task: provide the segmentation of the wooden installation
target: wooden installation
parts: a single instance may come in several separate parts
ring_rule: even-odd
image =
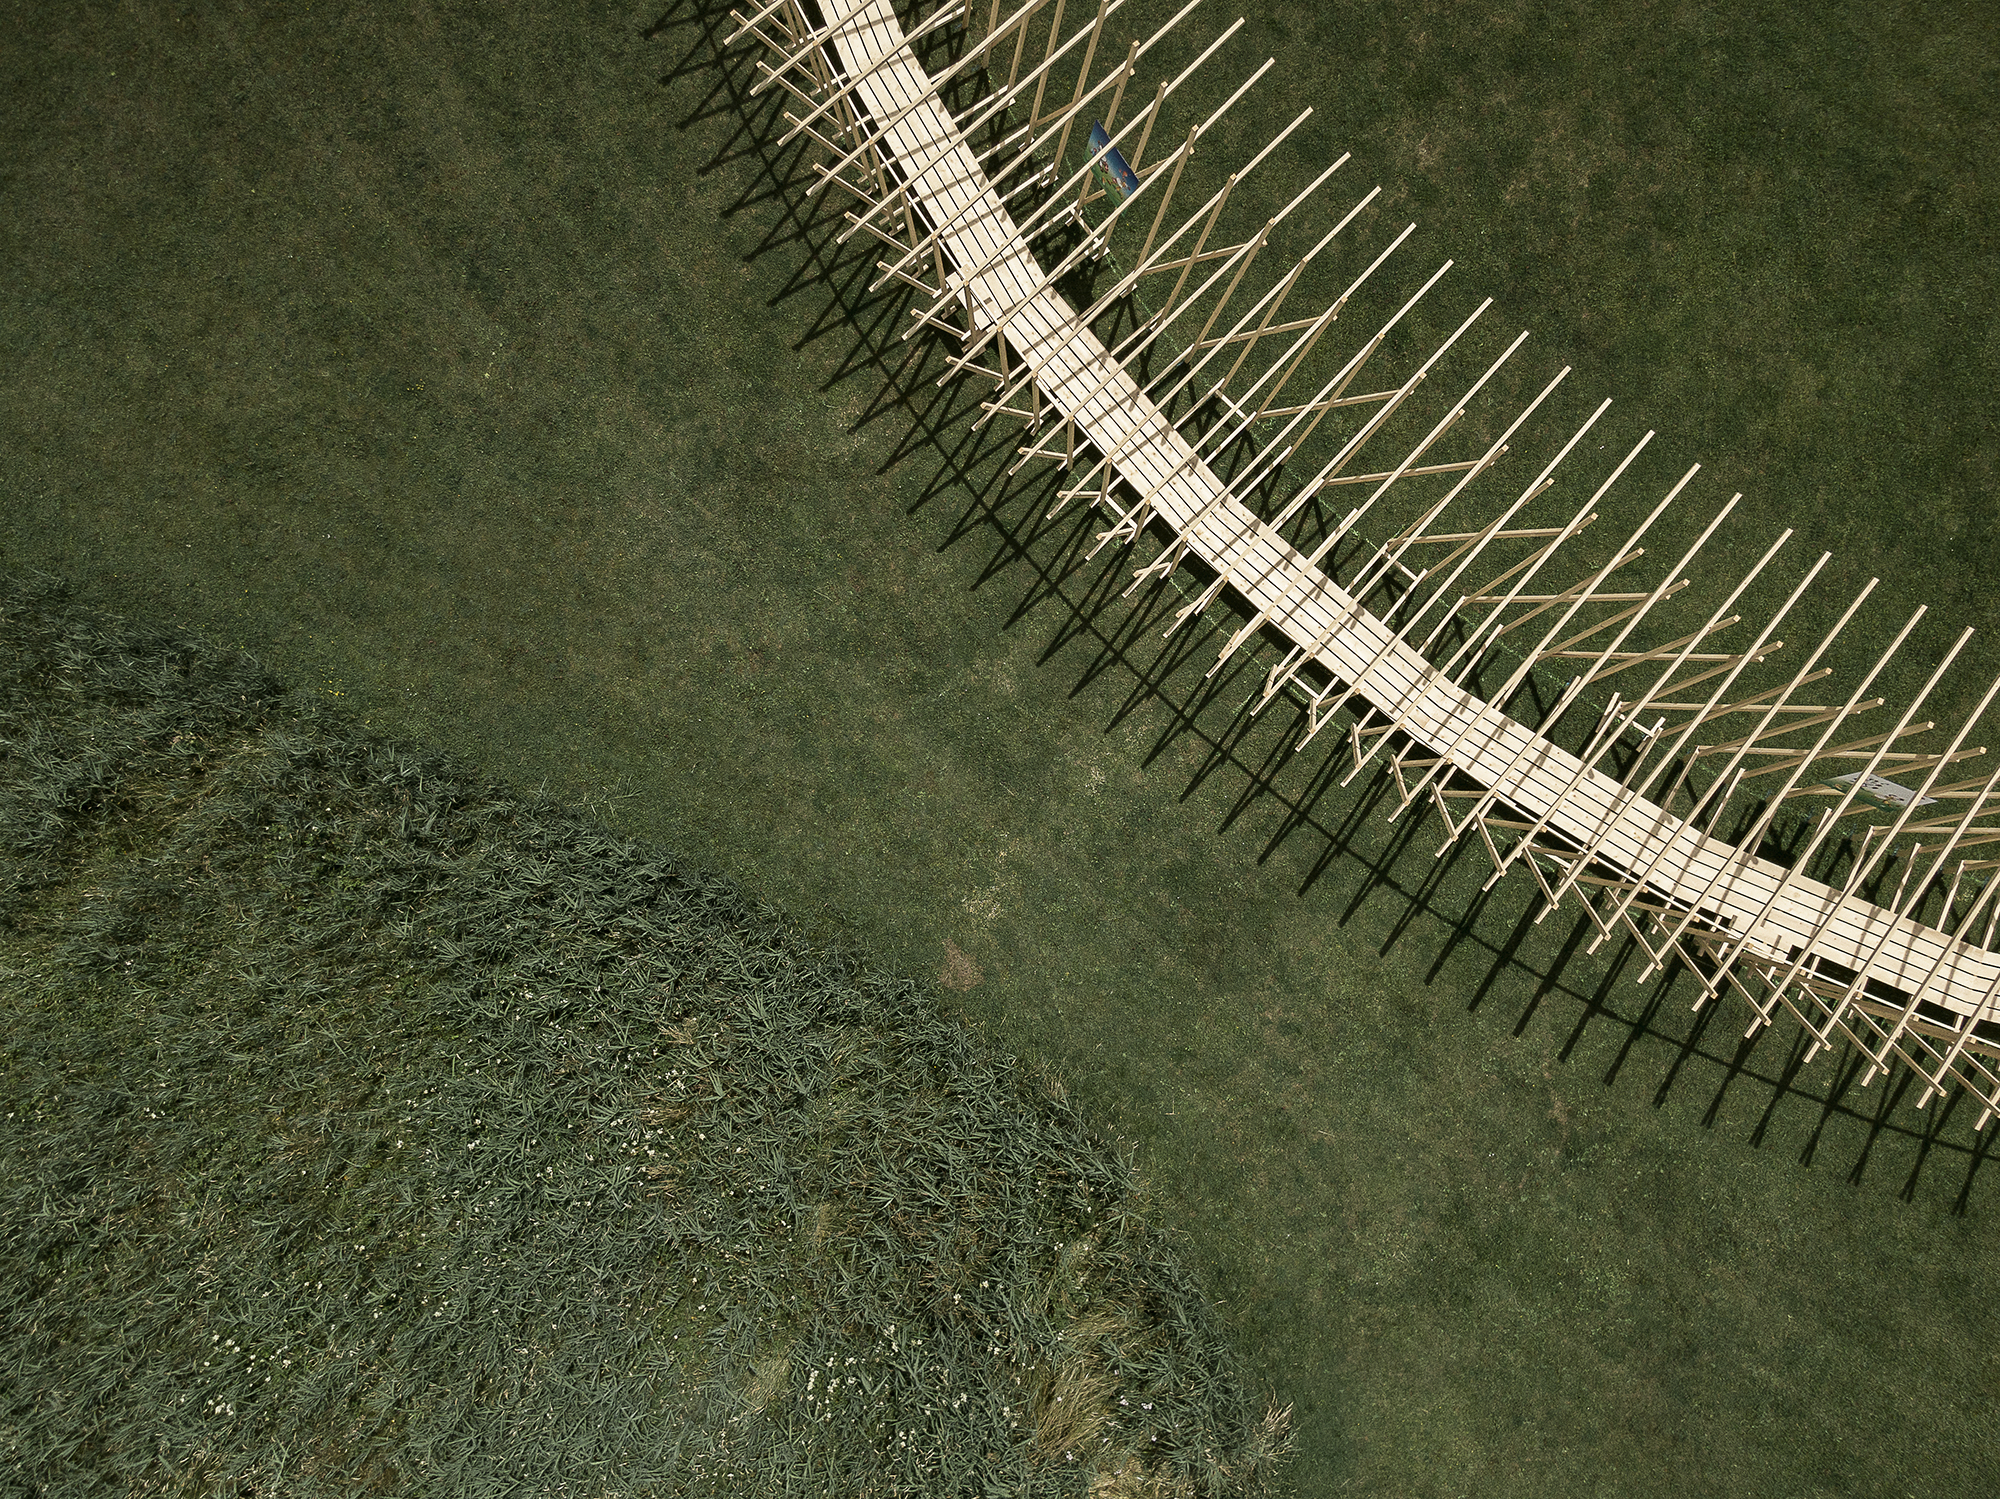
[[[785,141],[807,137],[826,152],[808,193],[836,185],[850,199],[840,241],[865,233],[881,250],[875,284],[918,290],[905,334],[949,337],[944,377],[991,381],[975,425],[1006,416],[1028,427],[1012,469],[1046,460],[1071,475],[1050,516],[1080,497],[1108,517],[1096,547],[1166,538],[1131,587],[1189,566],[1208,579],[1166,633],[1225,599],[1239,616],[1208,675],[1263,639],[1280,642],[1250,711],[1286,696],[1303,712],[1301,746],[1343,721],[1347,781],[1379,758],[1402,812],[1436,810],[1453,845],[1473,833],[1493,872],[1530,871],[1546,914],[1573,892],[1600,942],[1627,939],[1649,975],[1675,964],[1697,978],[1697,1008],[1726,993],[1748,1005],[1750,1034],[1788,1012],[1809,1036],[1806,1055],[1852,1047],[1865,1085],[1898,1066],[1913,1075],[1918,1105],[1962,1091],[1981,1131],[2000,1108],[2000,860],[1966,856],[2000,837],[2000,773],[1950,778],[2000,688],[1997,680],[1937,751],[1916,742],[1936,726],[1916,717],[1965,645],[1961,634],[1893,725],[1872,732],[1849,722],[1883,705],[1868,694],[1912,636],[1918,610],[1845,696],[1813,687],[1874,586],[1871,581],[1802,653],[1776,635],[1827,563],[1822,555],[1776,605],[1759,601],[1791,533],[1780,535],[1720,593],[1688,591],[1740,495],[1701,522],[1652,582],[1639,578],[1649,534],[1677,534],[1692,467],[1615,543],[1591,528],[1653,434],[1643,436],[1581,502],[1538,513],[1610,403],[1602,402],[1525,485],[1484,498],[1503,462],[1570,371],[1555,371],[1515,410],[1467,418],[1526,344],[1520,333],[1427,419],[1417,413],[1456,352],[1477,347],[1490,299],[1454,322],[1427,300],[1452,268],[1418,269],[1351,341],[1342,313],[1396,281],[1413,224],[1371,252],[1347,235],[1380,191],[1360,195],[1304,254],[1284,265],[1287,221],[1335,178],[1342,155],[1269,216],[1227,229],[1256,172],[1278,172],[1307,109],[1233,172],[1194,166],[1229,112],[1276,64],[1268,59],[1236,85],[1202,83],[1224,102],[1201,119],[1174,121],[1185,88],[1244,23],[1240,18],[1124,115],[1140,63],[1201,4],[1192,0],[1147,39],[1107,38],[1124,0],[1025,0],[1005,14],[957,0],[900,18],[889,0],[777,0],[732,18],[764,51],[754,92],[782,91]],[[1358,268],[1317,312],[1289,306],[1337,243]],[[1060,289],[1114,255],[1117,273],[1079,309]],[[1795,848],[1767,847],[1783,813],[1818,808]],[[1192,212],[1172,213],[1175,196],[1202,178],[1219,183]],[[1669,627],[1682,595],[1711,605]]]

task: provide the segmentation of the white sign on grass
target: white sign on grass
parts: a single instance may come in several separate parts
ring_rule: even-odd
[[[1891,807],[1899,810],[1910,806],[1913,800],[1918,807],[1934,804],[1937,799],[1930,797],[1917,798],[1913,790],[1878,776],[1870,775],[1863,778],[1859,772],[1831,779],[1827,784],[1844,787],[1858,780],[1862,781],[1857,797],[1879,806]]]

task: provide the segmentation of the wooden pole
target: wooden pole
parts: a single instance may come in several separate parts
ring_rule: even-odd
[[[1493,642],[1515,626],[1504,622],[1504,614],[1521,596],[1560,547],[1587,524],[1586,515],[1595,517],[1595,507],[1656,435],[1650,430],[1642,436],[1565,527],[1562,534],[1541,551],[1531,565],[1521,572],[1507,595],[1494,601],[1485,618],[1467,634],[1467,638],[1438,669],[1445,676],[1461,684]],[[1475,597],[1485,594],[1493,584],[1479,590]]]
[[[1059,166],[1065,155],[1067,142],[1077,114],[1083,102],[1085,85],[1091,69],[1106,15],[1106,0],[1100,0],[1086,52],[1069,104],[1057,117],[1062,121],[1062,127],[1052,159]],[[1122,80],[1122,71],[1116,75]]]
[[[1268,292],[1239,319],[1235,329],[1240,330],[1273,296],[1294,283],[1298,275],[1381,189],[1373,190],[1307,253],[1278,287]],[[1171,365],[1141,392],[1151,397],[1157,406],[1164,408],[1198,375],[1200,371],[1226,344],[1227,339],[1219,341],[1175,382],[1172,388],[1162,393],[1155,393],[1152,387],[1173,372]],[[1086,486],[1101,470],[1115,463],[1124,450],[1122,443],[1117,450],[1100,459],[1086,475],[1083,482]],[[1062,504],[1081,490],[1063,492],[1056,511],[1050,512],[1050,518],[1060,510]],[[1101,383],[1084,401],[1087,406],[1103,387]],[[1112,374],[1106,376],[1105,384],[1123,368],[1117,365]]]
[[[1016,314],[1046,292],[1047,287],[1066,273],[1083,257],[1083,247],[1078,247],[1052,270],[1043,271],[1037,266],[1033,268],[1034,281],[1029,291],[1014,298],[1000,315],[995,327],[1011,320]],[[1140,199],[1135,193],[1114,209],[1112,218],[1117,217]],[[969,273],[968,279],[973,279],[985,273],[1000,256],[996,255],[984,265]],[[937,382],[941,385],[958,373],[955,362]],[[1183,154],[1192,150],[1193,136],[1191,131],[1188,145],[1183,147]],[[1005,253],[1018,253],[1017,247],[1011,245]],[[976,352],[976,346],[967,352]]]
[[[1945,765],[1955,758],[1964,741],[2000,689],[2000,677],[1995,680],[1977,706],[1963,720],[1944,756],[1940,757],[1881,838],[1857,858],[1835,901],[1829,903],[1823,916],[1801,947],[1800,953],[1776,985],[1781,991],[1790,985],[1839,912],[1873,874],[1941,774]],[[1857,982],[1863,978],[1896,927],[1893,920],[1885,924],[1884,934],[1865,963],[1858,965]],[[1920,703],[1973,632],[1967,628],[1918,699]],[[1892,916],[1901,914],[1901,892],[1890,908]],[[1940,868],[1952,845],[1948,844],[1932,867]],[[1836,813],[1823,824],[1829,828],[1840,814]],[[1797,865],[1802,868],[1807,860],[1802,856]],[[1916,867],[1914,854],[1909,869]],[[1866,777],[1856,777],[1856,786]]]
[[[969,53],[931,81],[931,87],[910,100],[889,119],[878,124],[878,133],[884,138],[909,115],[927,104],[934,105],[945,83],[975,62],[975,54]],[[1019,13],[1006,24],[1010,27],[1024,20],[1048,0],[1028,0]],[[836,163],[832,170],[837,173],[859,155],[858,151]],[[946,153],[962,144],[963,130],[960,139],[942,143],[941,153]],[[1115,11],[1125,0],[1110,0]],[[809,196],[818,190],[817,183],[807,190]]]
[[[1673,819],[1664,809],[1674,796],[1671,785],[1658,799],[1661,824],[1674,824],[1660,846],[1634,875],[1636,884],[1643,886],[1672,854],[1683,832],[1692,834],[1694,840],[1687,857],[1691,860],[1703,836],[1697,822],[1702,803],[1699,798],[1685,821]],[[1761,653],[1768,650],[1773,634],[1830,559],[1830,553],[1822,553],[1759,633],[1758,641],[1744,654],[1744,663],[1761,658]],[[1828,674],[1813,668],[1833,637],[1829,635],[1800,670],[1782,687],[1776,690],[1777,702],[1770,710],[1773,715],[1800,686]],[[1660,762],[1663,767],[1672,765],[1704,718],[1704,714],[1699,714],[1676,732],[1673,744],[1665,749]],[[1712,692],[1709,702],[1711,708],[1728,693],[1744,666],[1740,664],[1731,670]],[[1654,776],[1632,784],[1630,790],[1635,800],[1650,797]],[[1733,793],[1735,783],[1726,768],[1711,791],[1727,784],[1729,788],[1722,798],[1724,804]],[[1624,913],[1622,904],[1607,920],[1606,926]],[[1849,618],[1860,603],[1858,598],[1848,611]],[[1683,768],[1681,779],[1686,779],[1689,769]],[[1596,940],[1589,949],[1595,952]]]
[[[1636,544],[1663,512],[1672,498],[1672,493],[1655,507],[1621,546],[1614,550],[1613,558],[1587,580],[1568,592],[1569,606],[1544,635],[1536,648],[1527,652],[1523,661],[1490,700],[1504,714],[1505,706],[1526,676],[1539,649],[1546,646],[1559,630],[1566,627],[1575,614],[1613,571],[1643,555],[1643,549],[1637,549]],[[1592,508],[1651,437],[1650,431],[1604,483],[1586,508]],[[1418,783],[1408,794],[1413,798],[1432,782],[1444,760],[1426,768]],[[1497,628],[1481,648],[1480,655],[1496,640],[1523,621]],[[1454,663],[1465,656],[1480,635],[1475,632],[1452,658]],[[1497,617],[1497,611],[1507,606],[1504,601],[1495,606],[1496,614],[1489,617],[1489,622]],[[1392,820],[1410,803],[1406,800],[1391,816]],[[1452,748],[1445,752],[1445,759],[1456,753],[1457,744],[1455,740]],[[1449,663],[1439,674],[1449,679],[1451,667]],[[1477,660],[1475,655],[1465,668],[1468,672]],[[1523,584],[1537,569],[1531,569]],[[1525,590],[1518,584],[1515,593]],[[1571,687],[1580,688],[1580,679]],[[1552,603],[1541,607],[1553,607]]]
[[[1871,1050],[1857,1038],[1857,1045],[1870,1059],[1870,1065],[1860,1080],[1862,1086],[1867,1087],[1879,1072],[1893,1065],[1892,1057],[1903,1033],[1910,1025],[1931,986],[1949,959],[1961,951],[1963,943],[1952,943],[1945,946],[1901,1010],[1893,1027],[1883,1033],[1879,1048]],[[2000,878],[1989,878],[1965,919],[1968,925],[2000,889]],[[1990,919],[1986,939],[1990,943],[1993,927]],[[1993,916],[2000,919],[2000,905],[1994,905]]]
[[[845,100],[863,83],[870,79],[884,67],[898,60],[913,61],[908,45],[953,19],[964,10],[961,4],[942,9],[905,39],[904,44],[887,50],[842,85],[780,139],[779,145],[788,144],[800,132],[840,102]]]
[[[1270,523],[1276,531],[1309,500],[1326,487],[1352,457],[1373,437],[1421,382],[1436,359],[1436,353],[1412,377],[1394,391],[1383,393],[1380,407],[1311,480],[1307,481]],[[1394,327],[1454,264],[1447,260],[1302,409],[1314,415],[1300,441],[1311,434],[1325,414],[1339,404],[1344,390]],[[1282,390],[1312,350],[1309,342],[1289,356],[1283,375],[1265,400],[1266,406]],[[1341,523],[1341,534],[1365,515],[1380,491]],[[1260,378],[1258,385],[1286,361],[1281,358]],[[1472,314],[1474,320],[1492,304],[1489,297]],[[1331,321],[1330,316],[1314,333],[1322,333]],[[1439,352],[1464,331],[1463,325]]]
[[[1068,188],[1087,174],[1098,158],[1107,153],[1110,147],[1106,146],[1056,194],[1033,216],[1021,226],[1021,232],[998,252],[984,263],[966,273],[966,280],[972,280],[986,273],[994,263],[1006,255],[1019,252],[1019,242],[1027,231],[1039,218],[1041,214],[1051,211],[1060,205]],[[1170,94],[1212,55],[1244,23],[1240,19],[1219,37],[1170,83],[1163,85],[1156,104]],[[1041,278],[1035,292],[1031,292],[1027,298],[1020,299],[998,320],[1002,323],[1009,321],[1016,310],[1040,291],[1041,287],[1065,272],[1081,258],[1091,241],[1087,238],[1084,246],[1067,258],[1061,266]],[[1271,64],[1267,61],[1265,68],[1261,69],[1203,125],[1194,127],[1184,151],[1191,152],[1194,140],[1219,118]],[[1099,231],[1100,235],[1108,231],[1110,224],[1137,200],[1140,194],[1135,192],[1116,208]],[[949,369],[945,379],[957,372]],[[1115,4],[1123,0],[1114,0]]]
[[[1568,373],[1566,367],[1490,446],[1483,458],[1406,532],[1379,550],[1376,560],[1359,572],[1348,591],[1361,603],[1401,564],[1414,540],[1471,484],[1473,477],[1501,455],[1507,439]],[[1415,473],[1422,456],[1462,418],[1471,401],[1530,336],[1525,329],[1485,370],[1459,400],[1433,426],[1395,469],[1380,476],[1382,492],[1390,485]]]
[[[1117,75],[1118,80],[1106,117],[1102,123],[1107,137],[1114,131],[1126,86],[1134,74],[1136,61],[1139,54],[1139,45],[1136,40],[1130,44],[1125,62]],[[1090,185],[1087,177],[1078,192],[1077,207],[1080,211],[1090,195]]]
[[[1687,585],[1685,579],[1670,588],[1668,582],[1697,555],[1741,497],[1740,493],[1724,505],[1676,565],[1665,573],[1662,583],[1634,609],[1624,611],[1537,654],[1535,660],[1540,661],[1567,656],[1575,645],[1619,621],[1624,625],[1611,643],[1602,649],[1582,674],[1587,685],[1622,646],[1653,606],[1669,593]],[[1668,494],[1662,505],[1672,504],[1699,470],[1699,464],[1692,466]],[[1553,723],[1545,723],[1540,729],[1545,735]]]
[[[1036,138],[1036,132],[1049,75],[1049,65],[1054,61],[1056,41],[1061,28],[1066,0],[1057,0],[1056,13],[1048,34],[1044,61],[1028,117],[1030,147]],[[1097,32],[1093,30],[1090,36],[1090,46],[1094,50]]]
[[[1621,732],[1615,710],[1607,713],[1580,756],[1577,770],[1570,776],[1545,813],[1538,817],[1505,858],[1497,862],[1495,872],[1484,888],[1490,889],[1516,858],[1548,828],[1557,808],[1569,799],[1593,772],[1596,762]],[[1681,647],[1680,657],[1663,672],[1663,678],[1672,674],[1700,640],[1720,626],[1724,610],[1730,607],[1778,549],[1774,546],[1751,572],[1745,575],[1699,630],[1676,643]],[[1665,575],[1670,578],[1689,565],[1740,499],[1739,493],[1724,505],[1679,560]],[[1620,644],[1648,608],[1668,591],[1664,582],[1651,596],[1614,645]],[[1645,708],[1643,699],[1624,715],[1624,722],[1629,726]],[[1584,687],[1598,678],[1595,669],[1580,673]],[[1609,646],[1599,657],[1598,666],[1615,653]],[[1693,468],[1676,488],[1675,493],[1692,478]],[[1607,830],[1601,822],[1596,835],[1600,839]],[[1482,805],[1475,805],[1475,815],[1482,810]],[[1557,897],[1551,891],[1551,905]],[[1585,851],[1595,846],[1595,839]]]
[[[1014,96],[1015,90],[1011,88],[972,106],[965,117],[954,120],[956,135],[938,142],[921,163],[903,163],[906,176],[913,187],[924,178],[942,161],[964,147],[965,139],[1006,106]],[[1163,38],[1203,0],[1189,0],[1182,9],[1136,50],[1135,57],[1142,56]],[[980,160],[985,161],[1025,139],[1030,129],[1024,125],[981,155]],[[1210,52],[1237,29],[1233,27],[1210,48]],[[1102,83],[1085,98],[1086,105],[1103,87]],[[1024,12],[1047,1],[1031,0]],[[1113,0],[1109,11],[1115,11],[1124,0]],[[948,185],[974,179],[969,173]],[[948,72],[936,81],[941,85],[949,76]],[[935,314],[935,306],[926,315]],[[1019,87],[1033,80],[1032,76]]]
[[[1074,318],[1076,325],[1086,327],[1152,268],[1150,262],[1142,260],[1141,264],[1133,271],[1120,278],[1119,282],[1101,296],[1087,309]],[[1239,173],[1232,176],[1228,184],[1211,202],[1219,213],[1220,202],[1227,197],[1230,186],[1256,168],[1268,155],[1306,116],[1302,114]],[[1171,303],[1153,316],[1151,323],[1151,336],[1144,338],[1144,344],[1149,345],[1173,318]],[[1162,247],[1160,254],[1164,255],[1201,213],[1198,209],[1196,215],[1192,216]],[[1254,253],[1254,240],[1231,248],[1226,254],[1232,259],[1249,251]],[[1229,269],[1226,263],[1220,271],[1211,274],[1203,284],[1203,289],[1212,284],[1220,273]],[[1167,196],[1160,205],[1160,214],[1164,213],[1174,185],[1170,179]],[[1058,267],[1057,271],[1050,273],[1052,278],[1062,273],[1065,267]],[[1149,330],[1135,330],[1134,338]],[[1192,134],[1187,150],[1191,150]],[[1210,218],[1211,225],[1215,216],[1212,212]],[[1157,228],[1159,214],[1154,221]]]
[[[844,26],[861,19],[866,10],[858,10],[809,33],[807,42],[790,55],[782,55],[780,64],[774,67],[760,60],[756,66],[766,75],[749,90],[753,97],[762,93],[778,76],[790,72],[802,62],[814,56],[825,42],[836,36]]]
[[[1837,731],[1844,718],[1862,698],[1867,688],[1898,650],[1925,611],[1920,607],[1909,619],[1851,695],[1845,708],[1822,729],[1815,750],[1825,745]],[[1765,831],[1781,807],[1783,790],[1789,790],[1800,772],[1812,757],[1811,752],[1800,761],[1778,796],[1771,799],[1765,809],[1739,844],[1753,856]],[[1690,901],[1690,910],[1667,940],[1670,947],[1683,934],[1703,902],[1711,896],[1729,866],[1725,864],[1701,889],[1698,895]],[[1878,581],[1871,580],[1822,644],[1822,651],[1846,623]],[[1716,993],[1715,983],[1704,982],[1703,997]],[[1788,883],[1792,872],[1788,868],[1780,880],[1779,893]],[[1735,771],[1744,753],[1740,749],[1728,769]],[[1771,903],[1767,900],[1759,917],[1768,913]],[[1818,651],[1810,664],[1817,665]]]
[[[725,38],[723,46],[730,46],[747,34],[751,33],[765,21],[782,9],[795,5],[796,0],[773,0],[747,20],[735,8],[730,11],[730,17],[738,23],[738,29]]]
[[[1356,511],[1342,527],[1331,532],[1294,572],[1274,604],[1259,611],[1250,623],[1239,629],[1225,646],[1206,676],[1211,678],[1237,649],[1270,618],[1283,612],[1291,600],[1294,591],[1309,573],[1317,573],[1319,562],[1344,534],[1347,526],[1395,483],[1402,473],[1400,468],[1378,488],[1360,510]],[[1490,298],[1480,304],[1440,346],[1406,384],[1405,391],[1414,389],[1435,364],[1492,303]]]
[[[1248,516],[1238,526],[1235,534],[1227,544],[1232,551],[1238,543],[1247,539],[1253,541],[1267,530],[1274,534],[1282,523],[1283,517],[1270,523],[1267,527],[1254,516]],[[1409,299],[1397,313],[1392,315],[1389,321],[1371,343],[1370,348],[1379,343],[1381,338],[1386,335],[1387,331],[1409,311],[1424,294],[1428,292],[1449,268],[1451,263],[1447,262],[1445,266],[1433,275],[1418,292]],[[1343,522],[1330,533],[1314,556],[1311,560],[1316,565],[1319,559],[1345,536],[1347,529],[1361,516],[1366,506],[1351,512]],[[1456,341],[1457,337],[1464,332],[1466,327],[1483,312],[1490,303],[1489,298],[1460,328],[1426,363],[1424,370],[1407,385],[1406,389],[1414,389],[1415,380],[1421,378],[1422,373],[1428,369],[1451,343]],[[1248,628],[1239,632],[1232,643],[1226,647],[1222,658],[1218,660],[1216,667],[1211,669],[1209,676],[1213,674],[1241,642],[1261,627],[1264,621],[1261,617]],[[1355,360],[1351,360],[1347,369],[1344,374],[1350,374],[1353,369],[1357,367],[1359,359],[1365,358],[1365,352],[1361,355],[1357,355]],[[1329,309],[1328,313],[1322,315],[1319,326],[1324,327],[1330,320],[1334,309]],[[1338,374],[1329,383],[1329,387],[1343,378],[1342,374]],[[1382,256],[1378,257],[1375,264],[1379,265],[1389,252],[1385,251]],[[1367,430],[1372,432],[1375,426],[1379,426],[1379,421],[1371,424]],[[1295,359],[1291,367],[1295,369],[1299,361]],[[1354,441],[1350,441],[1349,450],[1356,445]],[[1268,370],[1265,379],[1272,372]],[[1363,272],[1364,278],[1369,272]],[[1252,393],[1257,389],[1253,385]],[[1273,370],[1277,367],[1274,363]],[[1322,470],[1323,475],[1327,470]],[[1335,461],[1339,461],[1338,456]]]
[[[1461,479],[1406,535],[1402,543],[1377,571],[1377,580],[1399,561],[1425,525],[1442,513],[1464,491],[1483,469],[1505,451],[1508,441],[1562,382],[1570,371],[1566,366],[1521,410],[1505,430],[1490,444],[1484,459]],[[1316,656],[1326,643],[1326,638],[1319,638],[1308,650],[1297,652],[1274,668],[1269,677],[1259,709],[1273,697],[1308,660]],[[1407,644],[1407,634],[1422,617],[1423,609],[1401,627],[1392,630],[1362,674],[1372,671],[1384,660],[1395,644]],[[1525,330],[1493,364],[1459,403],[1460,410],[1520,346],[1528,336]],[[1350,592],[1359,608],[1376,580],[1369,581],[1365,586],[1358,578]],[[1524,492],[1496,526],[1526,503],[1529,492]],[[1468,559],[1459,564],[1461,570],[1469,563]],[[1447,578],[1442,586],[1448,587],[1452,579]],[[1440,429],[1450,423],[1439,423]]]

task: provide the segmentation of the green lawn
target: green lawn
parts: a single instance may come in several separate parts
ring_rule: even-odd
[[[729,883],[441,756],[384,741],[309,690],[288,694],[249,659],[191,637],[103,619],[37,583],[0,592],[0,1390],[0,1485],[7,1493],[162,1492],[178,1495],[385,1493],[972,1494],[1223,1499],[1270,1493],[1289,1417],[1253,1390],[1176,1233],[1122,1146],[1093,1131],[1044,1064],[997,1051],[923,983],[817,947]]]
[[[967,437],[970,392],[936,392],[859,256],[833,257],[829,211],[742,124],[748,58],[717,64],[717,11],[400,5],[11,10],[1,67],[0,567],[59,571],[107,609],[201,629],[387,733],[459,753],[497,777],[596,806],[619,834],[667,846],[946,994],[1006,1046],[1062,1067],[1086,1116],[1134,1141],[1255,1377],[1296,1410],[1296,1493],[1981,1493],[1997,1438],[1992,1174],[1965,1110],[1930,1109],[1823,1056],[1804,1071],[1783,1028],[1742,1051],[1736,1011],[1696,1015],[1562,915],[1539,925],[1517,881],[1485,895],[1471,849],[1436,861],[1437,823],[1388,822],[1379,786],[1327,786],[1325,750],[1287,760],[1284,724],[1236,719],[1258,663],[1203,684],[1224,611],[1162,643],[1174,587],[1117,601],[1134,559],[1089,549],[1083,513],[1040,524],[1054,481]],[[1740,486],[1744,549],[1794,525],[1805,559],[1831,549],[1825,615],[1880,575],[1842,679],[1919,603],[1933,613],[1884,695],[1900,704],[1959,627],[1988,624],[1995,566],[1996,40],[1980,9],[1271,6],[1257,12],[1179,118],[1203,115],[1265,54],[1282,61],[1189,171],[1202,195],[1308,103],[1317,111],[1229,215],[1253,225],[1344,149],[1352,196],[1385,185],[1361,246],[1418,219],[1417,260],[1459,259],[1426,333],[1495,295],[1490,342],[1533,327],[1521,389],[1573,362],[1551,431],[1612,394],[1606,456],[1661,430],[1602,529],[1626,526],[1696,458],[1708,464],[1659,556]],[[1977,698],[2000,658],[1982,631],[1934,718]],[[1236,12],[1215,9],[1146,64],[1167,77]],[[1119,35],[1146,35],[1171,7],[1132,0]],[[1328,221],[1301,213],[1294,254]]]

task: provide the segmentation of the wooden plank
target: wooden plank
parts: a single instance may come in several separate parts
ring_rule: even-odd
[[[912,58],[885,55],[904,44],[886,0],[870,0],[829,19],[828,28],[868,118],[882,122],[880,148],[902,161],[926,163],[909,184],[931,222],[950,226],[940,237],[953,266],[980,268],[961,286],[973,325],[1000,334],[1034,373],[1041,394],[1098,452],[1118,454],[1111,468],[1204,563],[1227,570],[1256,613],[1418,743],[1449,746],[1448,762],[1554,836],[1575,842],[1608,865],[1636,872],[1683,902],[1697,901],[1736,925],[1746,957],[1789,968],[1791,945],[1809,940],[1814,953],[1905,989],[1928,981],[1927,998],[1964,1018],[1960,1027],[1992,1013],[2000,984],[2000,955],[1716,841],[1462,689],[1237,500],[1175,426],[1052,290],[1004,207],[993,195],[929,78]]]

